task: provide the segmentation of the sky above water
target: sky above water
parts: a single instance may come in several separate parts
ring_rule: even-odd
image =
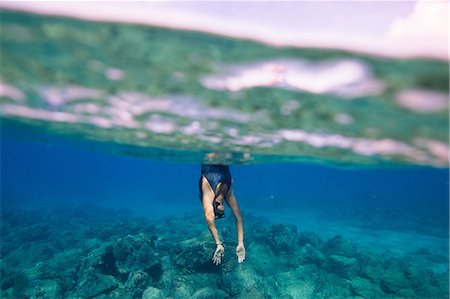
[[[138,23],[204,31],[242,38],[255,39],[269,44],[346,49],[396,57],[425,56],[448,59],[448,2],[439,0],[419,0],[417,1],[194,1],[87,1],[83,2],[51,1],[15,1],[1,2],[0,7],[18,9],[47,14],[56,14],[88,19]]]

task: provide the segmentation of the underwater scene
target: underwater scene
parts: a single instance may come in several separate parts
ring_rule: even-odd
[[[199,30],[125,22],[24,9],[0,3],[0,298],[408,298],[449,298],[449,58],[421,55],[403,57],[339,48],[280,46],[261,41]],[[207,173],[206,166],[228,165],[231,173]],[[213,182],[219,176],[221,180],[217,188]],[[224,216],[217,211],[224,206]]]

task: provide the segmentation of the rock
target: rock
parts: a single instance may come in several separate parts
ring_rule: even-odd
[[[105,252],[111,245],[111,243],[103,243],[101,246],[93,250],[85,257],[81,260],[79,272],[81,276],[84,273],[88,273],[86,272],[91,271],[94,269],[101,271],[104,264],[105,263],[104,258]],[[105,274],[109,275],[110,274],[104,273],[101,274]],[[115,264],[115,259],[114,261],[114,266]]]
[[[436,282],[436,286],[440,288],[441,291],[448,294],[449,288],[449,277],[448,270],[445,272],[436,274],[435,276],[434,274],[434,278]]]
[[[319,267],[325,262],[326,258],[326,256],[321,252],[315,248],[309,243],[306,244],[306,245],[300,248],[299,253],[300,257],[299,258],[299,262],[301,265],[310,264],[314,264]]]
[[[145,289],[144,293],[143,291],[142,299],[163,299],[163,296],[161,290],[158,289],[153,287],[148,287],[150,288]]]
[[[272,251],[268,244],[250,243],[246,248],[247,252],[251,252],[251,256],[250,259],[248,259],[243,263],[246,264],[246,263],[250,264],[257,274],[263,276],[269,276],[279,271],[279,269],[283,267],[282,262],[279,260],[284,260],[283,257],[275,256]],[[253,260],[251,257],[258,257]]]
[[[319,237],[316,232],[308,231],[304,231],[299,233],[299,245],[302,246],[309,244],[314,247],[319,249],[323,242]]]
[[[61,287],[63,290],[67,290],[74,289],[77,282],[78,276],[81,273],[77,273],[77,270],[72,268],[71,268],[69,269],[68,269],[59,276],[58,282],[60,283]]]
[[[431,255],[432,253],[430,249],[428,248],[419,248],[419,249],[412,253],[412,254],[417,255]]]
[[[314,298],[314,294],[315,284],[314,280],[307,276],[305,269],[297,271],[297,270],[285,272],[274,275],[275,290],[279,295],[275,297],[286,298]],[[314,276],[311,272],[312,276]]]
[[[210,287],[205,287],[195,292],[191,297],[191,299],[217,299],[228,298],[229,296],[223,291],[219,289],[214,289]]]
[[[101,246],[104,242],[101,240],[97,238],[90,238],[92,239],[87,239],[83,242],[82,247],[82,251],[86,253],[90,252],[95,249]]]
[[[178,283],[178,284],[173,293],[173,296],[170,297],[173,297],[175,299],[179,299],[190,298],[194,291],[190,286],[184,283]]]
[[[297,227],[293,225],[287,224],[275,224],[277,225],[272,225],[269,231],[268,236],[269,240],[269,244],[277,255],[279,252],[291,253],[297,248],[298,244],[298,238]]]
[[[423,269],[416,266],[411,265],[407,265],[403,270],[403,275],[404,273],[405,278],[409,280],[414,288],[416,288],[422,285],[426,284],[430,284],[432,278],[429,272]]]
[[[157,270],[161,268],[160,259],[156,254],[152,246],[152,240],[142,233],[138,235],[129,235],[116,241],[113,245],[113,253],[112,257],[114,257],[118,272],[121,274],[127,273],[138,270],[142,270],[148,273],[157,282],[162,274]]]
[[[372,284],[370,280],[358,277],[352,279],[350,286],[352,291],[355,295],[360,296],[364,298],[379,298],[383,297],[383,293],[380,288],[376,285]]]
[[[73,274],[76,274],[77,268],[81,259],[83,255],[81,250],[77,249],[71,249],[60,252],[53,257],[45,262],[46,263],[41,263],[39,269],[41,273],[41,277],[50,278],[59,278],[63,280],[68,280],[67,278],[71,278],[72,285],[75,283]]]
[[[5,262],[5,260],[1,259],[0,260],[0,284],[1,290],[6,290],[13,286],[14,284],[14,275],[15,273],[12,267]]]
[[[428,285],[422,285],[415,290],[419,298],[448,298],[448,289],[443,291],[442,291],[438,288],[434,286]]]
[[[138,271],[131,272],[129,273],[128,280],[125,282],[124,287],[129,292],[132,294],[133,298],[137,298],[142,296],[142,294],[147,287],[149,283],[150,279],[149,275],[145,272],[141,270],[136,270]]]
[[[44,240],[48,240],[54,232],[54,228],[52,226],[45,222],[40,222],[38,223],[32,224],[23,228],[16,232],[17,236],[17,239],[26,242],[32,242],[39,243],[39,241]]]
[[[13,290],[13,294],[12,298],[21,298],[28,297],[30,296],[29,289],[30,287],[34,287],[35,284],[33,282],[30,278],[25,271],[12,271],[9,273],[11,276],[11,286]]]
[[[57,282],[52,280],[43,280],[41,289],[45,295],[43,297],[53,298],[57,298],[61,297],[61,288]]]
[[[402,272],[404,267],[407,266],[407,262],[406,264],[401,258],[394,257],[390,257],[386,259],[385,260],[383,264],[383,265],[385,269],[391,269],[397,271]]]
[[[373,283],[379,283],[381,279],[384,269],[381,262],[379,258],[365,251],[364,252],[360,252],[357,256],[358,261],[360,265],[360,269],[359,274],[361,277],[370,279]]]
[[[358,274],[360,268],[358,262],[355,258],[349,258],[344,256],[334,255],[330,255],[326,261],[324,267],[329,271],[337,274],[344,278],[350,279],[354,277]]]
[[[91,298],[97,296],[101,294],[107,293],[117,288],[118,284],[114,277],[110,275],[105,275],[93,272],[94,271],[90,271],[84,275],[79,284],[77,292],[79,296],[86,298]]]
[[[320,290],[320,291],[315,294],[313,298],[324,299],[329,299],[333,298],[336,299],[347,298],[351,298],[351,294],[350,290],[347,289],[342,287],[330,285],[328,285],[321,289]]]
[[[52,280],[42,280],[36,279],[29,282],[19,297],[24,298],[57,298],[61,297],[61,288],[57,282]]]
[[[261,290],[253,288],[254,289],[245,289],[236,297],[234,298],[240,299],[259,298],[274,298],[271,296],[266,295],[262,290]],[[229,295],[228,297],[225,298],[229,298]]]
[[[403,273],[403,271],[399,271],[395,268],[390,268],[384,272],[381,278],[381,285],[380,283],[381,288],[385,293],[389,294],[393,294],[397,293],[400,289],[409,289],[412,287],[411,282],[406,279]]]
[[[386,250],[382,253],[381,254],[381,258],[385,261],[387,261],[391,259],[399,259],[400,255],[401,257],[401,252],[399,252],[395,250]]]
[[[356,251],[356,246],[350,241],[345,239],[341,236],[340,235],[336,235],[335,237],[331,239],[326,243],[324,247],[324,251],[326,255],[337,255],[352,258],[356,257],[357,249]]]
[[[101,255],[101,259],[100,263],[95,266],[100,270],[100,272],[103,274],[116,276],[116,277],[120,274],[116,265],[116,259],[114,254],[114,250],[112,245],[110,245],[106,247],[105,246],[103,254]]]
[[[198,242],[182,249],[181,253],[178,254],[174,260],[175,267],[184,273],[220,273],[221,269],[221,266],[216,266],[212,261],[212,255],[215,248],[212,246],[208,246],[208,244],[204,242],[198,243]],[[227,255],[227,251],[226,251],[223,263],[228,258]],[[228,255],[230,255],[229,251]]]
[[[130,291],[119,287],[106,294],[104,294],[102,295],[106,298],[104,299],[131,299],[135,298]],[[96,299],[100,296],[98,296],[94,299]],[[69,296],[68,298],[70,298]]]
[[[12,287],[5,289],[1,289],[0,294],[0,298],[15,298],[13,292],[14,294],[14,289]]]
[[[397,292],[397,295],[402,298],[417,298],[417,296],[413,290],[411,289],[402,289]]]
[[[261,292],[265,292],[266,285],[263,280],[261,276],[257,275],[253,267],[248,267],[244,264],[240,264],[235,268],[233,272],[228,272],[223,274],[220,282],[218,285],[221,289],[226,290],[232,297],[236,297],[243,292],[247,293],[255,289]]]
[[[174,264],[177,258],[177,256],[170,257],[166,255],[167,256],[162,256],[161,260],[162,270],[162,274],[158,286],[161,286],[166,291],[165,297],[173,297],[174,299],[183,298],[189,298],[193,294],[193,290],[190,289],[191,285],[190,280],[186,282],[186,276],[182,274],[179,268],[175,268]]]
[[[329,273],[325,271],[321,271],[319,278],[319,281],[316,287],[316,293],[314,294],[314,298],[321,298],[325,299],[334,298],[349,298],[352,294],[350,288],[350,282],[346,279],[334,273]]]

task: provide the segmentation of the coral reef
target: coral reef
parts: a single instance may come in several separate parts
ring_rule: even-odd
[[[211,261],[214,244],[200,214],[183,215],[179,218],[170,217],[154,220],[138,218],[124,211],[115,211],[83,206],[49,212],[34,212],[11,209],[2,209],[2,254],[0,262],[2,298],[142,298],[146,299],[173,298],[422,298],[448,298],[448,258],[425,248],[406,254],[401,254],[388,250],[381,254],[365,250],[360,251],[352,241],[338,235],[324,241],[316,232],[300,231],[294,225],[280,224],[271,224],[264,220],[246,217],[247,247],[247,260],[242,264],[238,264],[234,254],[235,239],[232,220],[220,224],[226,252],[222,265],[216,267]],[[434,263],[446,266],[441,272],[428,266]]]

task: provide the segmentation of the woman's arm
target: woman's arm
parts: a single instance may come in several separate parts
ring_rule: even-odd
[[[214,240],[217,245],[221,243],[215,223],[214,218],[215,218],[212,203],[208,203],[208,202],[207,198],[205,201],[205,195],[202,201],[204,212],[204,214],[206,221],[208,227],[212,236],[213,236]]]
[[[213,255],[213,263],[217,265],[221,263],[222,257],[224,253],[225,249],[221,243],[214,219],[215,219],[214,211],[212,203],[214,199],[214,193],[204,177],[202,180],[202,187],[203,195],[202,202],[204,213],[205,218],[210,232],[213,237],[216,244],[216,248]]]
[[[213,254],[213,256],[212,260],[215,265],[219,265],[221,263],[222,259],[225,249],[222,244],[219,237],[217,229],[214,222],[214,212],[212,209],[210,210],[207,208],[208,204],[205,206],[204,204],[204,212],[207,224],[211,234],[212,235],[214,239],[216,244],[216,248]],[[213,204],[209,204],[210,207]]]
[[[245,259],[246,253],[244,243],[244,236],[243,217],[242,217],[238,203],[234,195],[233,190],[234,189],[230,189],[229,195],[227,197],[226,201],[232,211],[236,221],[236,227],[238,244],[236,248],[236,254],[238,258],[238,262],[240,263],[244,261]]]

